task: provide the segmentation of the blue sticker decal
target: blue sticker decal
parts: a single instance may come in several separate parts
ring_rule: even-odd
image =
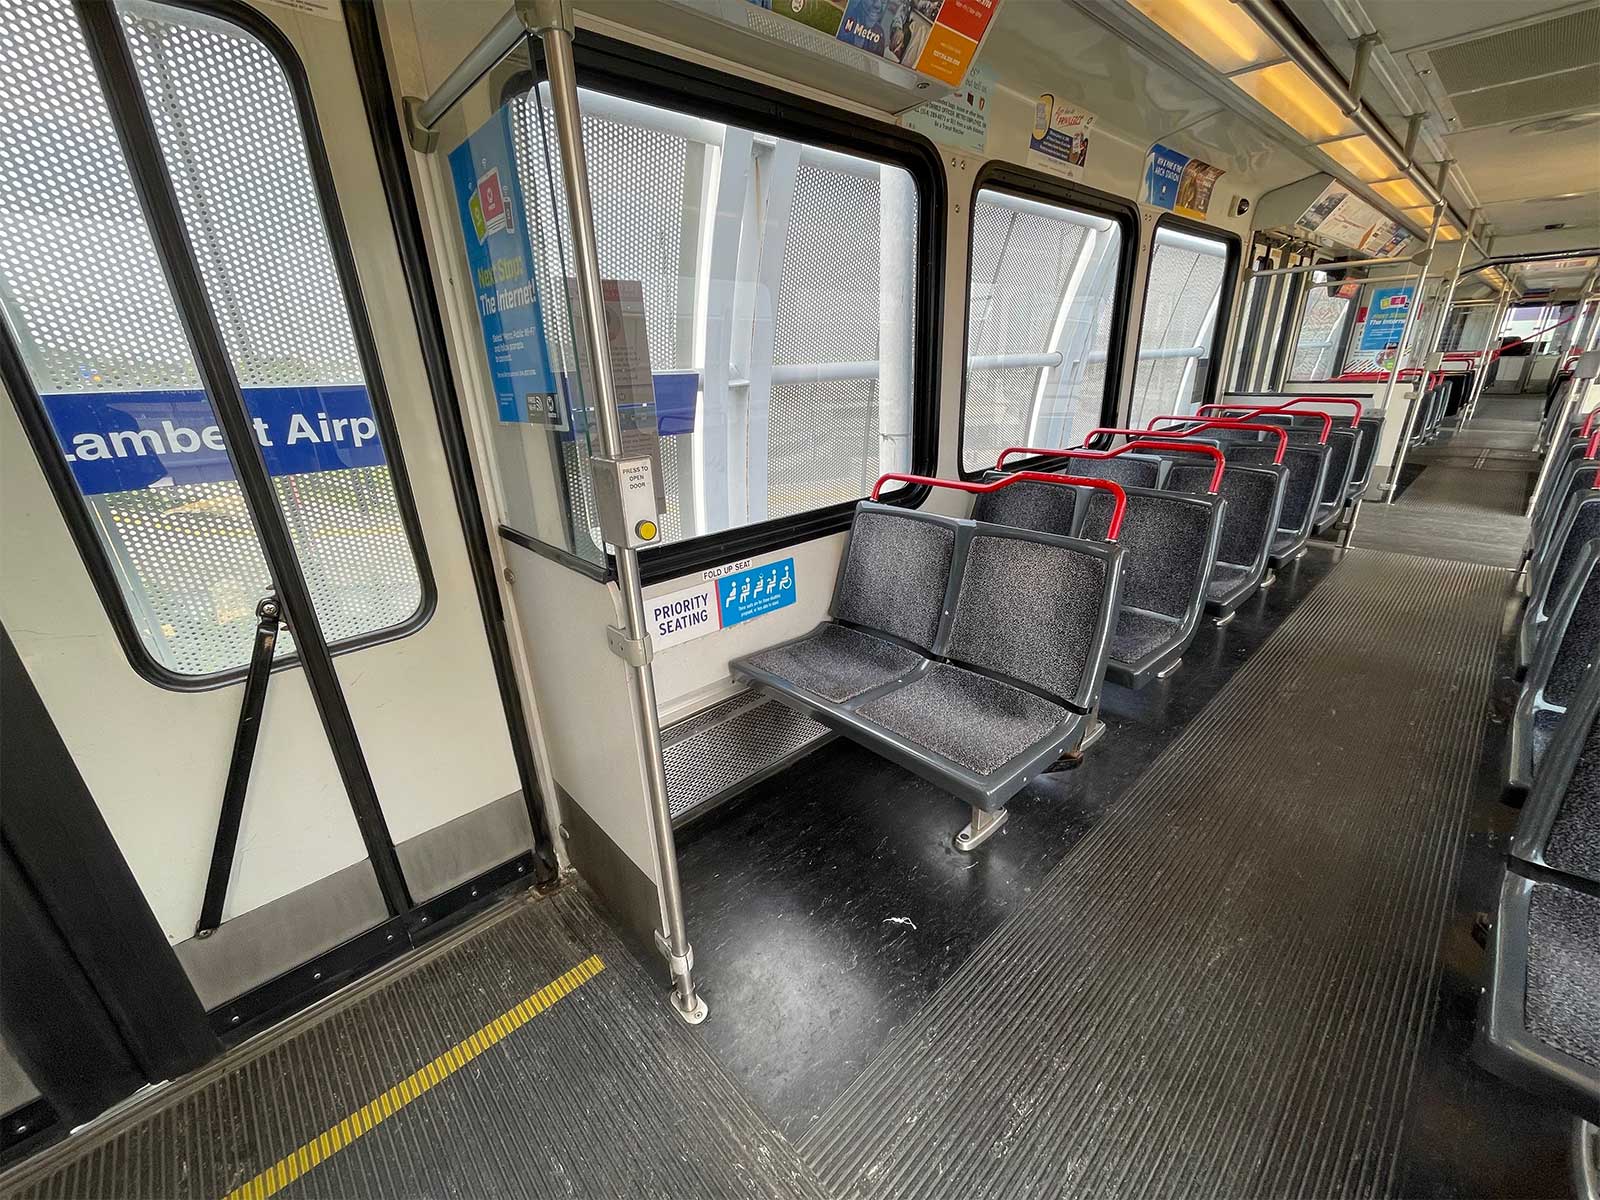
[[[722,628],[726,628],[791,605],[795,602],[795,574],[793,557],[728,575],[716,581]]]

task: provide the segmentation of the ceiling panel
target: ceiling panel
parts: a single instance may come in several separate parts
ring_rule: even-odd
[[[1600,9],[1586,9],[1511,29],[1434,48],[1428,53],[1440,82],[1448,93],[1456,94],[1593,65],[1600,56]]]
[[[1450,100],[1460,121],[1451,128],[1464,130],[1558,114],[1600,103],[1600,62],[1546,77],[1529,79],[1452,96]]]

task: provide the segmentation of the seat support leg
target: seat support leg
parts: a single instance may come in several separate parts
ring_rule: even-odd
[[[1273,586],[1277,579],[1276,572],[1269,569],[1264,576],[1259,585],[1259,589],[1266,590]]]
[[[1215,627],[1220,628],[1227,625],[1233,621],[1237,614],[1237,609],[1230,611],[1222,616],[1213,618],[1213,623]]]
[[[964,852],[974,850],[990,838],[1007,820],[1009,813],[1004,808],[992,811],[973,806],[971,810],[972,815],[968,825],[956,835],[954,842],[955,848]]]
[[[1181,657],[1157,673],[1156,678],[1159,680],[1165,680],[1175,673],[1180,668],[1182,661]]]

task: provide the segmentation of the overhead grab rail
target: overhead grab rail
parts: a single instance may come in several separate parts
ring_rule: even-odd
[[[1288,408],[1309,404],[1335,404],[1353,408],[1354,412],[1350,423],[1352,428],[1357,427],[1365,411],[1363,403],[1359,400],[1352,397],[1338,396],[1311,396],[1307,395],[1288,399],[1281,403],[1281,407]],[[1208,409],[1222,409],[1233,406],[1217,403],[1202,405],[1200,411]]]
[[[901,473],[889,473],[881,476],[874,485],[870,499],[877,500],[883,487],[889,482],[902,482],[978,494],[988,494],[1023,480],[1062,485],[1087,487],[1112,493],[1114,505],[1106,536],[1106,541],[1115,542],[1119,535],[1126,508],[1126,493],[1120,485],[1108,480],[1026,470],[1013,473],[998,479],[980,483]]]
[[[1001,452],[996,461],[996,470],[1001,469],[1006,459],[1016,454],[1092,459],[1111,459],[1136,450],[1165,450],[1203,454],[1213,458],[1214,463],[1209,492],[1215,494],[1220,487],[1225,461],[1221,451],[1212,446],[1182,443],[1152,438],[1148,430],[1104,427],[1091,430],[1085,437],[1083,447],[1065,448],[1009,447]],[[1124,445],[1105,451],[1089,450],[1087,443],[1101,435],[1125,435],[1133,439]]]
[[[268,595],[257,604],[257,628],[246,677],[232,754],[225,783],[216,834],[195,937],[209,938],[221,924],[234,861],[248,786],[259,737],[261,721],[281,620],[281,608],[276,595]]]
[[[1318,440],[1320,444],[1326,444],[1332,428],[1333,420],[1329,414],[1317,412],[1294,412],[1284,405],[1229,404],[1225,405],[1203,405],[1196,415],[1207,409],[1221,409],[1240,412],[1253,413],[1258,416],[1265,414],[1280,414],[1294,416],[1319,417],[1322,422],[1322,430]]]
[[[1161,437],[1183,438],[1210,428],[1240,429],[1271,433],[1276,436],[1278,443],[1274,459],[1274,464],[1281,465],[1288,445],[1288,430],[1281,425],[1226,418],[1211,418],[1198,420],[1193,416],[1170,414],[1151,418],[1151,429],[1158,422],[1164,421],[1189,423],[1191,427],[1183,430],[1159,430]]]

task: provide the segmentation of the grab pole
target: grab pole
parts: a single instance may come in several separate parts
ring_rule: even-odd
[[[671,1000],[676,1013],[691,1025],[704,1021],[709,1010],[694,986],[692,949],[687,934],[668,791],[662,759],[661,732],[637,552],[623,518],[621,467],[631,461],[623,444],[605,322],[605,308],[572,48],[574,25],[571,0],[520,0],[516,11],[543,45],[569,215],[583,329],[575,331],[584,341],[591,365],[602,454],[593,459],[597,506],[605,518],[608,508],[619,518],[601,534],[613,547],[625,618],[624,628],[608,630],[612,650],[627,663],[639,751],[642,759],[665,931],[657,937],[669,961],[674,987]]]

